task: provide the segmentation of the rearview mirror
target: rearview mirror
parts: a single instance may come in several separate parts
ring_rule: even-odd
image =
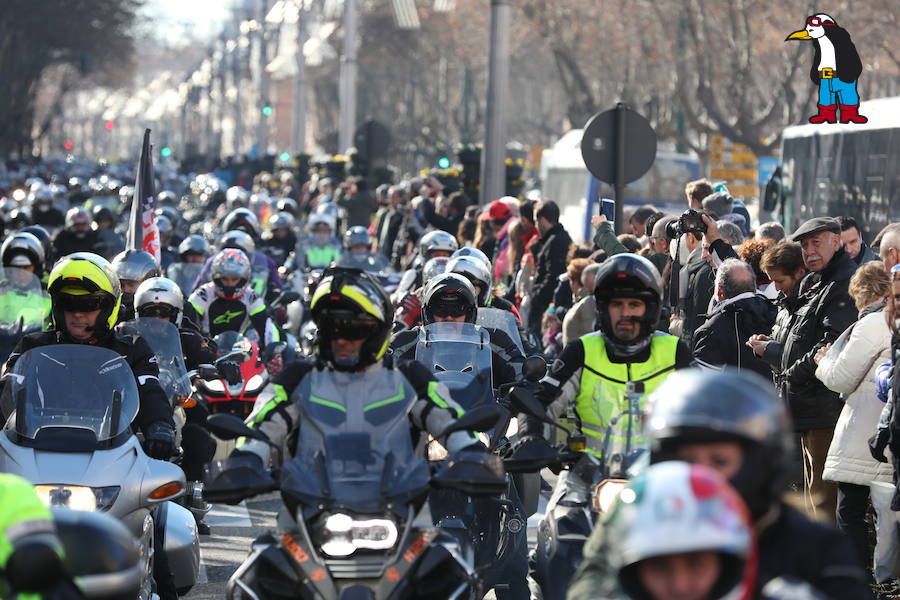
[[[522,366],[522,376],[528,381],[536,382],[540,380],[546,375],[547,369],[546,361],[542,357],[535,355],[527,357]]]
[[[440,437],[445,437],[451,433],[458,431],[488,431],[496,425],[501,413],[499,406],[491,404],[477,407],[470,410],[450,424],[442,433]]]
[[[202,364],[198,366],[197,371],[199,378],[205,381],[213,381],[221,379],[221,375],[219,373],[217,369],[214,365],[206,364]]]
[[[206,423],[207,429],[217,437],[223,440],[232,440],[241,437],[246,437],[263,440],[265,439],[263,434],[249,427],[239,418],[233,415],[224,413],[217,413],[208,417]]]

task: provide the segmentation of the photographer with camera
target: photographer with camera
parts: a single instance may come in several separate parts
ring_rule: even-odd
[[[671,275],[670,297],[675,300],[675,314],[670,323],[670,333],[677,335],[690,347],[692,341],[693,333],[702,323],[713,293],[714,277],[713,269],[703,256],[702,240],[712,220],[693,209],[688,209],[676,220],[667,225],[666,234],[676,242]]]

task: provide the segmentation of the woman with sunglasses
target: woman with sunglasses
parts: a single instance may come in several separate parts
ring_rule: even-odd
[[[444,273],[439,275],[426,285],[422,298],[423,310],[422,316],[424,325],[439,322],[475,323],[478,304],[475,288],[469,280],[457,273]],[[502,330],[487,328],[491,342],[493,382],[494,386],[511,382],[516,378],[514,364],[524,362],[524,357],[512,339]],[[391,342],[392,353],[398,360],[411,360],[415,358],[415,352],[421,326],[397,332]]]

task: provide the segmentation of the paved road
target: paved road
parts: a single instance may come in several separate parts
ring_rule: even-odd
[[[211,535],[201,537],[201,575],[200,582],[185,598],[192,600],[220,600],[224,597],[225,583],[249,553],[251,543],[257,536],[275,527],[276,515],[281,505],[280,498],[274,493],[244,502],[236,506],[216,506],[207,516],[206,522],[211,526]],[[529,546],[533,545],[537,523],[543,516],[543,512],[546,506],[546,498],[542,497],[538,512],[528,520]],[[488,594],[487,599],[493,598],[493,594]]]

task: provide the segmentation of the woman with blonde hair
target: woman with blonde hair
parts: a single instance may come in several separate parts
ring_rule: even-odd
[[[823,347],[814,357],[818,364],[816,375],[828,388],[843,395],[844,405],[836,425],[825,463],[823,479],[836,482],[838,487],[836,517],[837,524],[853,540],[865,562],[871,563],[872,555],[869,549],[866,516],[869,504],[870,486],[873,482],[892,482],[892,470],[890,465],[878,462],[872,457],[867,441],[876,429],[883,406],[876,396],[875,375],[879,365],[890,358],[891,334],[884,309],[891,291],[891,283],[881,261],[872,261],[861,266],[850,280],[849,291],[859,311],[859,320],[845,331],[832,345]]]

